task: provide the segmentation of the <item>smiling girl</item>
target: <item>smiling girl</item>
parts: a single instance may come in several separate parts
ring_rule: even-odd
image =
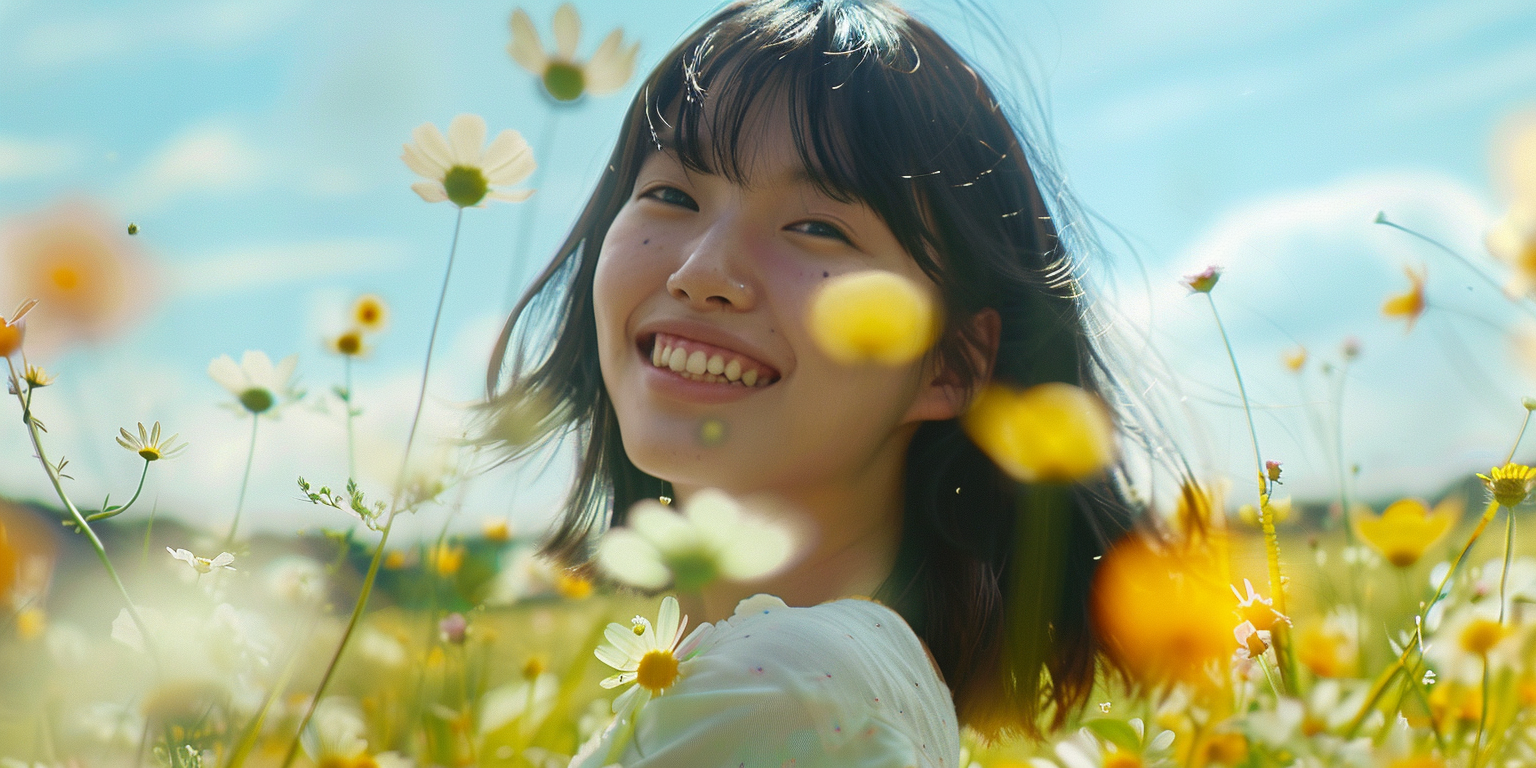
[[[1093,682],[1099,646],[1086,603],[1096,558],[1130,527],[1133,514],[1113,476],[1074,486],[1069,520],[1036,562],[1015,551],[1015,521],[1032,521],[1029,497],[967,438],[957,419],[983,383],[1068,382],[1100,394],[1113,389],[1069,254],[1030,165],[1033,154],[978,74],[934,31],[880,0],[760,0],[731,5],[669,52],[637,92],[604,175],[571,233],[508,320],[488,380],[508,451],[516,456],[560,435],[575,434],[580,452],[575,487],[544,551],[571,566],[589,561],[594,535],[623,522],[632,503],[665,495],[685,503],[702,488],[771,500],[813,523],[813,545],[788,570],[762,583],[714,586],[683,606],[695,621],[718,622],[710,644],[680,680],[636,715],[628,744],[612,729],[584,765],[764,765],[956,766],[960,724],[991,734],[1037,731],[1042,716],[1057,726],[1081,707]],[[817,286],[838,275],[873,270],[894,273],[924,287],[937,301],[944,326],[932,351],[902,366],[838,364],[815,345],[805,317]],[[1026,653],[1004,652],[1010,610],[1047,618],[1025,629]],[[527,429],[528,402],[545,405],[534,430]],[[706,422],[724,439],[701,440]]]

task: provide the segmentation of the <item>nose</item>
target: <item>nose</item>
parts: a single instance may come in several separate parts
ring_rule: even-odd
[[[723,309],[746,311],[754,307],[757,297],[753,282],[743,268],[742,262],[748,250],[748,245],[738,227],[727,221],[722,221],[705,233],[685,260],[667,279],[666,286],[673,297],[700,311]]]

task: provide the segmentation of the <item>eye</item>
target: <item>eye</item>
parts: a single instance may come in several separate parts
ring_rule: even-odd
[[[851,239],[838,227],[828,222],[817,220],[808,220],[789,225],[786,229],[812,236],[837,240],[849,245],[853,244]]]
[[[642,193],[641,198],[650,198],[666,204],[680,207],[699,212],[699,205],[692,197],[675,187],[669,186],[659,186]]]

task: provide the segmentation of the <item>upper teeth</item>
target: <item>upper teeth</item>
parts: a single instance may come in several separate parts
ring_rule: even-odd
[[[654,343],[651,358],[654,367],[667,368],[689,379],[717,383],[726,383],[751,387],[768,385],[771,381],[768,376],[763,376],[755,363],[734,357],[728,360],[721,354],[708,355],[700,349],[690,352],[681,346],[673,346],[659,339]]]

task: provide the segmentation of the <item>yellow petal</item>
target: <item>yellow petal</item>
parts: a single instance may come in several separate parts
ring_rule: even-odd
[[[966,433],[1005,471],[1020,481],[1066,483],[1084,479],[1101,471],[1113,461],[1116,451],[1113,423],[1106,408],[1097,397],[1073,385],[1053,381],[1020,392],[998,385],[989,385],[976,399],[964,418]]]
[[[892,272],[872,270],[838,276],[824,281],[811,302],[808,325],[819,348],[832,359],[843,364],[878,363],[889,365],[902,365],[916,360],[928,349],[935,337],[935,321],[932,301],[927,292],[912,281]]]

